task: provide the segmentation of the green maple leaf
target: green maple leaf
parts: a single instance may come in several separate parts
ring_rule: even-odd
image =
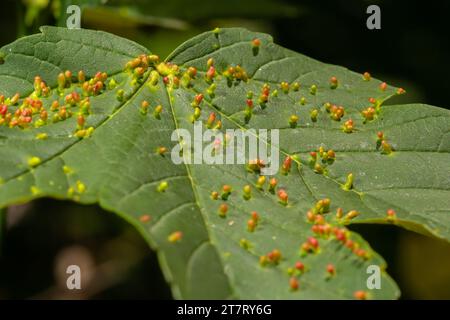
[[[132,223],[158,254],[160,264],[176,298],[336,299],[359,298],[395,298],[400,295],[397,286],[384,270],[386,264],[359,235],[344,228],[348,223],[389,223],[448,240],[450,236],[450,166],[449,111],[421,104],[381,106],[385,100],[402,91],[343,68],[319,62],[274,44],[270,36],[236,28],[204,33],[184,43],[161,63],[144,48],[130,41],[102,32],[44,27],[41,34],[24,37],[1,49],[0,89],[6,109],[0,110],[0,208],[42,197],[69,199],[86,204],[96,203]],[[257,171],[245,164],[209,165],[174,164],[164,149],[171,150],[180,141],[171,141],[175,129],[193,130],[192,118],[197,117],[206,124],[209,119],[222,133],[227,129],[279,129],[280,142],[275,146],[282,160],[290,156],[291,164],[275,175],[277,186],[269,191],[269,176],[263,184]],[[370,265],[381,267],[381,290],[368,290],[366,284]],[[225,201],[220,197],[224,184],[232,187],[231,193]],[[77,79],[77,73],[81,68],[85,78]],[[247,104],[248,98],[254,102],[250,112]]]

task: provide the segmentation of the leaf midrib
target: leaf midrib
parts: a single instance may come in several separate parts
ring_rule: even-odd
[[[234,288],[231,283],[230,278],[225,272],[225,268],[224,263],[222,259],[222,256],[218,250],[218,249],[211,240],[213,238],[211,234],[210,230],[208,226],[208,220],[207,215],[200,204],[200,198],[197,190],[194,183],[192,173],[189,166],[183,161],[182,161],[187,173],[191,186],[193,193],[195,204],[199,210],[203,220],[208,237],[208,241],[211,246],[215,249],[216,253],[221,265],[221,267],[228,282],[229,287],[230,291],[230,297],[236,297],[236,294],[234,292]],[[170,93],[168,87],[164,86],[168,101],[171,109],[171,112],[175,128],[177,131],[177,135],[178,141],[181,141],[180,134],[179,136],[178,130],[180,127],[176,116],[175,109],[172,102],[172,96]]]

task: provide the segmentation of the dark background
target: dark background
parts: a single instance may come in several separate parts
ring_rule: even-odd
[[[37,32],[40,24],[65,25],[65,9],[70,2],[82,5],[82,27],[105,30],[139,42],[161,56],[165,56],[182,42],[199,33],[216,27],[239,26],[272,34],[278,44],[325,62],[345,66],[357,72],[370,71],[372,75],[407,90],[407,95],[395,98],[388,103],[424,102],[449,109],[448,94],[450,90],[450,62],[449,1],[301,1],[249,0],[207,1],[191,0],[139,1],[112,0],[101,6],[100,1],[35,0],[13,1],[3,0],[0,5],[0,46],[13,41],[20,36]],[[8,226],[3,255],[0,259],[0,298],[171,298],[170,292],[162,277],[154,254],[134,230],[119,218],[94,206],[81,206],[66,202],[43,199],[24,206],[10,207]],[[388,262],[388,271],[398,283],[402,291],[402,298],[431,299],[450,298],[450,244],[432,239],[390,226],[359,226],[351,228],[361,233]],[[81,265],[83,270],[88,270],[83,281],[86,287],[77,294],[65,289],[65,274],[62,266],[69,263]],[[375,3],[381,7],[381,30],[367,30],[366,25],[366,7]]]

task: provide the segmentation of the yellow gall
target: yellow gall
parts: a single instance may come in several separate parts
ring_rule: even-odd
[[[40,163],[41,165],[41,159],[38,157],[35,156],[28,159],[28,165],[31,167],[35,167],[39,165]]]
[[[184,234],[180,231],[176,231],[172,233],[168,236],[168,241],[172,243],[174,243],[178,242],[182,239],[183,235]]]

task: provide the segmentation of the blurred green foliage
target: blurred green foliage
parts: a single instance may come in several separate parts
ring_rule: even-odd
[[[164,57],[182,42],[201,32],[215,27],[238,26],[272,34],[279,44],[322,61],[344,66],[359,72],[368,70],[376,77],[406,89],[409,94],[393,99],[390,103],[424,102],[450,109],[446,94],[450,88],[447,76],[450,72],[450,45],[447,25],[447,15],[450,10],[450,1],[436,1],[428,3],[405,1],[380,1],[344,0],[327,1],[227,0],[220,1],[182,0],[76,0],[2,0],[0,27],[0,45],[14,41],[17,37],[38,32],[38,27],[45,24],[64,26],[67,18],[66,9],[70,4],[78,4],[82,9],[81,27],[105,30],[138,42]],[[43,199],[23,207],[12,208],[3,254],[0,258],[0,298],[169,298],[170,292],[162,277],[155,256],[135,231],[119,218],[98,208]],[[388,270],[402,289],[403,298],[450,298],[450,244],[411,233],[394,227],[360,225],[351,228],[361,233],[388,262]],[[64,251],[75,247],[72,252],[92,264],[92,271],[95,276],[90,289],[85,295],[70,294],[58,285],[58,264]],[[370,31],[365,26],[367,5],[377,3],[382,9],[382,30]]]

